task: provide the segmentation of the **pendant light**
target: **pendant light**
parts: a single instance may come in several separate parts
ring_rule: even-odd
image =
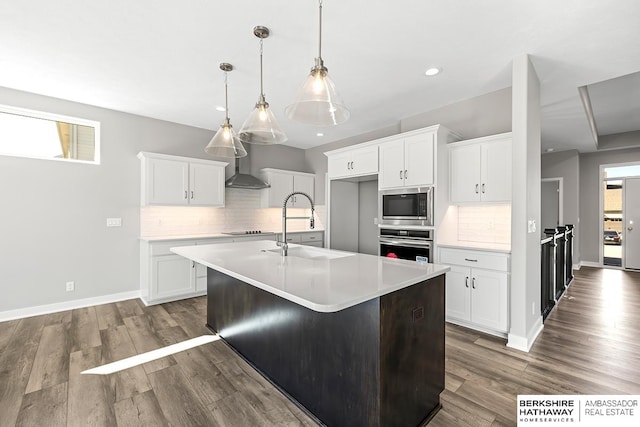
[[[239,138],[242,142],[265,145],[274,144],[280,144],[287,141],[287,136],[280,128],[273,113],[265,99],[263,84],[263,40],[269,36],[270,32],[268,28],[263,26],[256,26],[253,30],[254,35],[260,39],[260,95],[254,109],[244,123],[239,133]]]
[[[306,124],[318,126],[325,126],[336,125],[349,119],[350,113],[338,95],[333,82],[329,76],[321,56],[322,38],[322,0],[319,0],[319,43],[318,56],[315,60],[315,64],[307,78],[299,90],[293,103],[286,107],[285,112],[290,119]]]
[[[236,158],[245,157],[247,153],[241,142],[237,137],[230,123],[228,112],[228,94],[227,73],[233,70],[233,66],[228,63],[221,63],[219,67],[224,72],[225,80],[225,120],[209,143],[205,148],[205,152],[216,157]]]

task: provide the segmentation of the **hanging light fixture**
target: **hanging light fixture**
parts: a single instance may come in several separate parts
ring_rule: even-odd
[[[329,76],[321,56],[322,38],[322,0],[319,0],[319,43],[318,56],[315,60],[315,64],[307,78],[299,90],[293,103],[286,107],[285,112],[290,119],[315,126],[325,126],[336,125],[349,119],[350,113],[338,95],[333,82]]]
[[[228,90],[227,73],[233,70],[233,66],[228,63],[221,63],[219,67],[224,72],[225,80],[225,119],[220,128],[205,148],[205,152],[216,157],[238,158],[246,156],[247,153],[241,142],[237,137],[230,123],[228,112]]]
[[[280,144],[287,141],[287,136],[280,128],[273,113],[266,101],[263,88],[263,40],[269,36],[270,32],[268,28],[263,26],[256,26],[253,31],[254,35],[260,39],[260,95],[254,109],[244,123],[239,133],[239,138],[242,142],[265,145],[272,144]]]

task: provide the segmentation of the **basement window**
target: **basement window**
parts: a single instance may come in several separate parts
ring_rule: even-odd
[[[96,164],[100,164],[100,122],[94,121],[4,105],[0,105],[0,155]]]

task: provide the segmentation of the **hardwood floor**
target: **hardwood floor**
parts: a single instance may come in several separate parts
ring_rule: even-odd
[[[200,297],[146,308],[138,299],[0,323],[0,426],[261,426],[313,426],[317,425],[220,341],[191,349],[111,375],[80,375],[83,370],[209,333],[205,326],[206,298]],[[528,354],[507,348],[504,340],[452,325],[446,327],[446,389],[441,395],[442,408],[429,426],[489,426],[516,425],[516,394],[640,394],[640,273],[584,268],[575,272],[574,282],[559,305],[547,319],[544,330]]]

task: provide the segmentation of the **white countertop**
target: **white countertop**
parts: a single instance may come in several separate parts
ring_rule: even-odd
[[[448,241],[442,242],[438,241],[437,244],[438,247],[445,247],[461,249],[467,249],[480,250],[484,251],[505,253],[510,254],[511,252],[511,245],[507,244],[484,242],[456,241]]]
[[[280,249],[274,241],[252,241],[248,242],[225,243],[171,248],[172,252],[238,279],[254,286],[318,312],[335,312],[432,278],[445,273],[451,269],[447,266],[428,264],[421,264],[416,262],[305,246],[293,244],[289,244],[289,256],[283,258],[278,252],[268,252]],[[311,259],[292,255],[297,250],[306,251],[311,254],[328,257],[348,255],[329,259],[323,258]]]

